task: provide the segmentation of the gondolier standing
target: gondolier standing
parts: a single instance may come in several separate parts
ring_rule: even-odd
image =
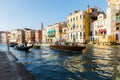
[[[25,39],[25,44],[24,42],[25,46],[26,47],[27,47],[27,43],[28,43]]]

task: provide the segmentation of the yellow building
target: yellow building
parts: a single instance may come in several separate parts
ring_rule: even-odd
[[[76,10],[78,11],[74,11],[73,15],[71,12],[67,18],[68,34],[68,38],[69,36],[68,42],[74,42],[85,43],[85,12],[84,11]]]

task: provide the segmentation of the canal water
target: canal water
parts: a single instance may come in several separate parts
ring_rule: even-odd
[[[87,45],[86,49],[81,52],[77,53],[59,51],[50,49],[49,46],[45,45],[42,45],[40,49],[31,49],[28,52],[15,50],[15,49],[11,47],[10,50],[19,60],[19,62],[21,62],[36,78],[36,80],[120,80],[120,45],[114,46],[103,46]],[[0,47],[0,51],[5,51],[7,50],[7,46],[3,44],[1,44]]]

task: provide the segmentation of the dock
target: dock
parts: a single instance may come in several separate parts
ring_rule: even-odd
[[[34,76],[24,67],[22,63],[20,63],[14,55],[9,51],[0,51],[0,80],[36,80]]]

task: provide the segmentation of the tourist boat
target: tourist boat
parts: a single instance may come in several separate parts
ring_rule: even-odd
[[[33,47],[33,45],[29,46],[25,46],[17,45],[14,47],[18,50],[22,50],[27,51]]]
[[[83,50],[84,48],[85,50],[85,46],[72,45],[50,45],[50,48],[60,50],[67,51],[71,51],[78,52]]]

